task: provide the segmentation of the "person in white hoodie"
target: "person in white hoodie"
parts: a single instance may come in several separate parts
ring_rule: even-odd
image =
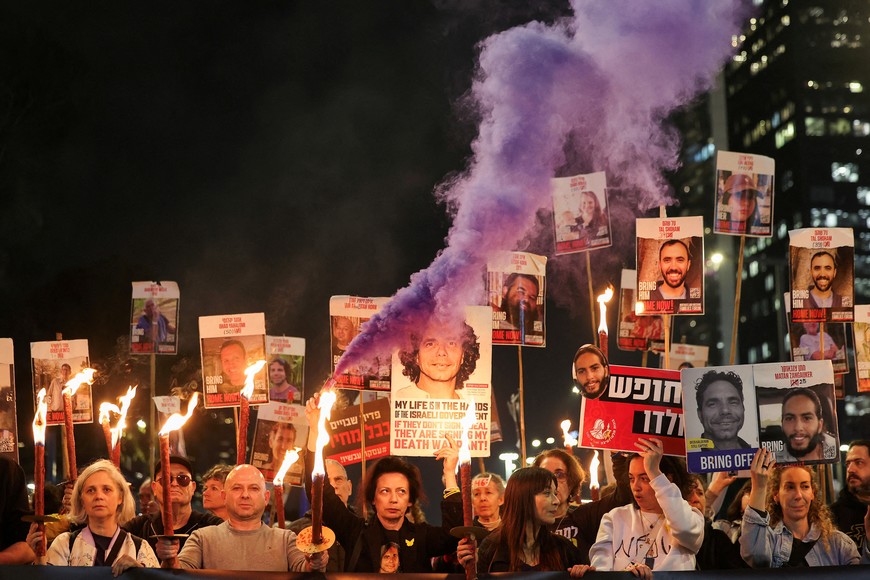
[[[635,446],[641,451],[629,459],[629,482],[634,500],[632,504],[616,508],[605,514],[601,522],[596,541],[589,552],[592,568],[598,571],[630,571],[638,577],[650,579],[652,570],[695,570],[696,554],[702,545],[704,534],[704,517],[698,509],[691,507],[684,497],[684,493],[691,484],[684,462],[674,457],[663,457],[663,446],[661,440],[654,438],[639,438]]]

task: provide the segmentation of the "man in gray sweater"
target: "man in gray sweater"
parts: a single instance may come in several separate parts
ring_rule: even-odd
[[[293,571],[300,572],[323,571],[328,561],[328,552],[306,555],[296,547],[296,536],[292,531],[268,527],[261,520],[270,495],[260,470],[249,464],[236,466],[227,477],[224,488],[228,518],[223,524],[197,530],[189,537],[177,557],[178,567],[186,569],[213,569],[259,571]]]

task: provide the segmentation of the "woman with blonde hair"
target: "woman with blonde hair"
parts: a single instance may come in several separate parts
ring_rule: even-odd
[[[72,493],[70,520],[75,524],[85,524],[84,528],[71,532],[62,533],[53,541],[46,554],[48,565],[63,566],[111,566],[113,575],[117,576],[130,567],[159,567],[159,563],[153,551],[147,542],[122,530],[120,526],[135,516],[135,502],[126,481],[113,463],[107,460],[99,460],[84,469],[76,481]],[[33,523],[27,539],[28,544],[34,549],[42,539],[42,534]]]
[[[803,465],[790,465],[776,467],[773,453],[761,447],[755,455],[750,468],[751,486],[749,505],[743,514],[742,531],[739,541],[742,558],[753,568],[806,567],[870,563],[870,555],[866,540],[862,559],[854,542],[842,532],[834,528],[827,506],[816,500],[818,488],[811,469]]]

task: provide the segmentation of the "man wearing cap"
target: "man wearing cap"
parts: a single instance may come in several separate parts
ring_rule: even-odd
[[[728,219],[724,220],[725,215],[720,215],[720,229],[733,233],[750,233],[750,227],[758,224],[757,197],[761,193],[753,176],[736,173],[729,176],[725,182],[724,193],[721,202],[720,209],[724,209]]]
[[[221,524],[223,520],[211,514],[196,511],[191,508],[191,501],[197,485],[192,476],[192,465],[186,457],[171,455],[170,460],[170,488],[173,516],[174,534],[189,534],[199,528]],[[144,514],[136,517],[122,526],[124,530],[148,541],[157,556],[161,560],[174,556],[184,543],[186,538],[158,541],[155,536],[164,534],[162,518],[163,491],[162,482],[162,466],[159,462],[155,467],[152,488],[155,502],[161,507],[154,515]]]

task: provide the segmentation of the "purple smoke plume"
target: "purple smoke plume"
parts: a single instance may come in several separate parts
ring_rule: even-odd
[[[432,315],[445,320],[462,319],[465,305],[482,303],[484,292],[482,271],[495,252],[512,249],[535,223],[537,209],[552,206],[550,180],[566,160],[581,157],[590,165],[589,171],[604,171],[619,184],[619,198],[609,200],[611,207],[631,208],[634,216],[651,207],[672,202],[662,172],[677,168],[679,138],[663,126],[664,117],[710,86],[732,48],[731,43],[744,14],[740,0],[660,0],[656,2],[572,0],[574,15],[550,25],[534,22],[496,34],[482,42],[479,62],[469,100],[481,123],[467,170],[439,187],[438,194],[453,211],[453,222],[445,247],[428,268],[413,275],[409,285],[397,292],[388,304],[366,324],[341,359],[336,374],[372,354],[388,352],[402,345],[411,331],[422,328]]]

